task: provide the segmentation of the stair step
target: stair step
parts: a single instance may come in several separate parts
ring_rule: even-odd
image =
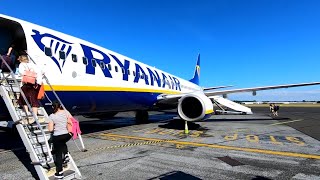
[[[39,151],[40,155],[42,153],[47,153],[48,152],[48,149],[45,144],[38,146],[34,146],[34,149],[37,154]],[[52,150],[50,149],[49,149],[50,152]]]
[[[43,135],[42,134],[35,136],[31,136],[29,133],[28,137],[30,140],[32,144],[33,141],[29,138],[33,138],[34,142],[44,142],[45,140]],[[51,136],[50,134],[46,134],[47,141],[48,140],[49,140]]]
[[[71,170],[64,170],[64,178],[62,179],[67,180],[68,180],[71,179],[69,180],[76,178],[76,176],[75,171]],[[49,176],[49,180],[53,180],[56,178],[54,177],[55,169],[53,175]]]
[[[48,172],[52,170],[53,168],[55,171],[55,166],[56,168],[54,161],[53,161],[46,163],[42,164],[42,167],[48,171]]]
[[[45,143],[45,141],[34,141],[36,142],[31,142],[31,143],[34,147],[44,145]],[[43,138],[42,140],[44,140]],[[49,139],[48,140],[49,142]],[[49,145],[50,145],[50,144],[49,143]]]
[[[41,135],[42,133],[42,131],[38,129],[33,130],[31,133],[28,129],[26,132],[27,134],[31,134],[34,138],[35,135]],[[50,134],[51,132],[50,133],[48,129],[43,129],[44,133],[46,134]]]
[[[44,161],[46,157],[49,158],[49,153],[47,152],[40,152],[42,153],[38,154],[37,155],[39,159],[44,159]],[[48,158],[48,160],[49,160],[49,159]]]
[[[27,116],[29,117],[22,116],[21,118],[24,120],[19,121],[23,124],[31,124],[35,122],[34,118],[32,117],[34,116]],[[38,119],[40,123],[45,123],[46,121],[46,117],[42,115],[40,117],[38,114]]]
[[[56,168],[54,161],[50,161],[52,162],[43,163],[42,166],[43,168],[47,170],[47,172],[51,171],[53,168],[55,171],[55,166]],[[65,168],[68,168],[68,166],[70,162],[71,161],[68,162],[63,164],[63,165],[64,170],[68,170]]]
[[[40,122],[40,126],[44,129],[47,129],[48,125],[48,123],[46,122]],[[36,123],[32,123],[34,124],[31,124],[31,127],[35,129],[39,129],[38,125]]]

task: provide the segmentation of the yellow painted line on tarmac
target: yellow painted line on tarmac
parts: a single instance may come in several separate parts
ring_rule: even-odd
[[[299,119],[295,120],[282,122],[279,122],[275,123],[262,126],[263,127],[273,126],[278,125],[287,124],[300,121],[302,121],[305,119]],[[229,133],[239,133],[249,131],[252,129],[246,128],[243,129],[239,129],[232,131],[228,131],[230,132],[225,131],[218,133],[214,133],[214,135]]]
[[[259,149],[251,148],[247,148],[231,146],[213,144],[209,144],[192,142],[170,140],[155,138],[149,138],[133,136],[114,134],[101,134],[99,135],[110,137],[124,138],[138,140],[155,141],[159,141],[163,142],[176,144],[181,145],[185,145],[203,147],[215,148],[220,149],[233,150],[240,151],[257,153],[275,155],[290,157],[305,158],[315,159],[319,159],[320,161],[320,155],[311,154],[307,154],[291,152],[276,151],[270,150]]]
[[[276,123],[268,125],[266,126],[272,126],[277,125],[286,124],[294,122],[296,122],[304,120],[305,119],[298,119],[296,120],[288,121]]]

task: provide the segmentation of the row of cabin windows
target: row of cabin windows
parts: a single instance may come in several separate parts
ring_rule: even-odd
[[[198,89],[192,88],[187,86],[181,85],[181,88],[190,90],[194,90],[194,91]]]
[[[66,59],[66,55],[64,51],[59,51],[59,59],[65,60]],[[47,47],[45,47],[45,54],[48,56],[52,56],[52,53],[51,48]],[[100,61],[99,66],[104,70],[106,68],[106,64],[102,61]],[[88,58],[86,57],[82,57],[82,60],[84,65],[88,65]],[[93,67],[96,67],[97,65],[97,61],[95,59],[91,59],[91,63]],[[72,60],[73,62],[77,62],[77,56],[76,54],[72,54]],[[140,77],[142,79],[146,78],[147,80],[148,78],[148,76],[144,76],[144,74],[141,74]],[[107,64],[107,66],[110,72],[112,69],[112,68],[111,64]],[[123,68],[121,68],[122,73],[125,74],[125,69]],[[115,66],[115,71],[118,72],[118,66]],[[130,75],[130,71],[131,70],[127,69],[127,74]],[[132,71],[134,77],[136,75],[135,71]],[[166,84],[170,84],[168,80],[166,83]]]

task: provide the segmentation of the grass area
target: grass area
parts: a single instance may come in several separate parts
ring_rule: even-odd
[[[315,104],[303,103],[292,103],[290,104],[276,104],[279,105],[281,107],[309,107],[320,108],[320,103]],[[269,104],[243,104],[244,106],[251,107],[269,107]]]

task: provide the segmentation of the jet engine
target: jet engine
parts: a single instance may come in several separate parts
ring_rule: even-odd
[[[213,112],[213,105],[211,101],[204,93],[200,92],[196,93],[188,94],[180,98],[178,104],[178,113],[181,119],[188,121],[193,121],[202,120],[207,118],[210,117]]]

